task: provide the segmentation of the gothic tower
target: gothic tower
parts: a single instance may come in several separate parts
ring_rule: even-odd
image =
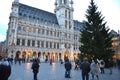
[[[18,22],[18,16],[19,4],[19,0],[14,0],[12,4],[11,13],[10,14],[8,26],[7,37],[9,41],[7,41],[7,45],[15,45],[16,43],[17,32]]]
[[[73,29],[73,10],[74,12],[73,5],[73,1],[71,0],[56,0],[55,3],[55,11],[58,22],[61,27],[67,29]]]
[[[68,38],[69,34],[73,34],[71,36],[72,39],[74,32],[73,26],[74,28],[73,23],[74,25],[73,18],[73,11],[74,13],[73,4],[73,0],[56,0],[55,3],[55,12],[58,22],[59,25],[62,31],[61,36],[60,34],[61,38],[60,42],[61,41],[60,47],[62,51],[63,55],[65,53],[67,57],[69,56],[70,58],[71,54],[72,50],[73,52],[73,47],[74,41],[70,42],[68,41],[71,40],[69,36]],[[67,50],[67,55],[66,53]]]

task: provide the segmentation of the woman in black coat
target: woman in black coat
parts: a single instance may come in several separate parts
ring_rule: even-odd
[[[37,75],[39,71],[39,63],[37,59],[33,60],[32,68],[33,72],[34,80],[37,80]]]

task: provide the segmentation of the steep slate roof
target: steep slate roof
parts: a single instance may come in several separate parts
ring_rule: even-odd
[[[59,25],[57,19],[56,15],[54,13],[50,13],[50,12],[35,8],[24,4],[19,3],[19,15],[25,17],[27,17],[40,20],[42,21],[51,23]],[[80,22],[76,20],[74,20],[74,29],[76,30],[80,30],[82,28],[83,24]]]
[[[26,17],[31,17],[29,18],[37,19],[43,21],[52,23],[57,24],[58,24],[58,22],[55,14],[49,12],[39,9],[25,5],[26,4],[21,4],[20,2],[19,9],[19,15]]]
[[[74,30],[79,30],[83,28],[83,23],[80,22],[76,20],[74,20]]]

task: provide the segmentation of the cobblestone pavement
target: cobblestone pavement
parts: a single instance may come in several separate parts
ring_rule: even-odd
[[[53,63],[53,65],[51,65],[48,63],[40,63],[40,66],[38,76],[38,80],[82,80],[81,77],[81,70],[74,70],[74,64],[72,69],[71,72],[71,78],[65,78],[64,75],[65,72],[64,65],[60,65],[60,63]],[[33,80],[33,74],[31,68],[31,63],[24,63],[20,65],[18,64],[13,64],[12,67],[12,73],[10,77],[9,76],[9,80]],[[111,75],[109,74],[109,70],[107,69],[105,69],[105,74],[100,74],[99,76],[99,80],[120,80],[120,72],[117,70],[119,69],[113,68],[113,74]],[[91,80],[91,74],[90,76],[90,80]]]

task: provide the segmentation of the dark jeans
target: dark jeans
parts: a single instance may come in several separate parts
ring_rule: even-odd
[[[102,74],[106,73],[104,72],[104,68],[100,68],[101,72],[101,74]]]
[[[89,80],[89,74],[88,73],[86,74],[82,73],[82,80]]]
[[[37,73],[34,73],[34,80],[37,80]]]
[[[65,77],[71,78],[70,77],[70,70],[66,70],[65,73]]]

